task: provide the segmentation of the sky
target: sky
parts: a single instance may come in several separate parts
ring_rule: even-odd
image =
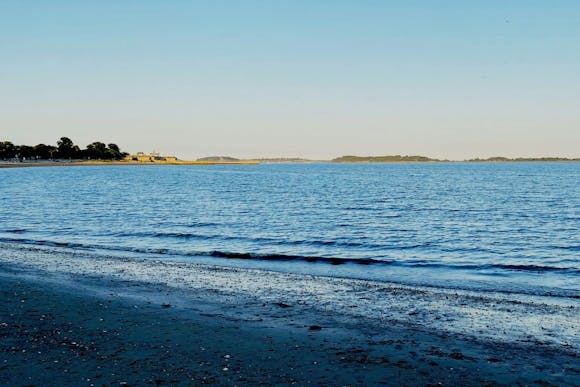
[[[64,135],[83,147],[92,141],[115,142],[128,152],[155,150],[185,159],[214,155],[241,157],[302,157],[324,160],[342,155],[421,155],[450,159],[498,156],[520,157],[543,156],[580,157],[580,1],[490,0],[456,1],[434,0],[248,0],[182,1],[118,0],[114,1],[2,0],[0,4],[0,139],[20,144],[54,143]]]

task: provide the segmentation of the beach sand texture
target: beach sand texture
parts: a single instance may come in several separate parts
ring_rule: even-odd
[[[580,384],[578,299],[522,296],[413,287],[379,282],[320,277],[175,262],[103,256],[69,249],[56,252],[47,247],[31,247],[2,243],[0,257],[2,289],[0,324],[0,383],[12,385],[28,384],[45,385],[57,380],[67,385],[162,384],[277,385],[281,384],[370,385],[490,385],[497,384],[576,385]]]

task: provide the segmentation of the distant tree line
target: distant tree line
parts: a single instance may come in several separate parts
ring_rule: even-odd
[[[75,145],[71,139],[67,137],[61,137],[57,142],[56,146],[40,144],[34,146],[22,145],[15,145],[9,141],[0,142],[0,159],[7,160],[11,159],[28,160],[78,159],[105,160],[120,160],[129,154],[121,151],[118,145],[111,143],[107,145],[101,142],[94,142],[87,145],[85,149],[81,149],[79,146]]]

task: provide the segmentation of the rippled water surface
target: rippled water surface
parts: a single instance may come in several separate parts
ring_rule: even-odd
[[[133,166],[0,169],[0,241],[66,248],[84,249],[165,259],[175,259],[330,275],[347,276],[438,286],[454,286],[507,291],[543,293],[577,297],[580,290],[580,163],[443,163],[439,164],[267,164],[256,166]]]

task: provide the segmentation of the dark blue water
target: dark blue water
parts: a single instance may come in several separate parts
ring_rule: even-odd
[[[439,164],[268,164],[257,166],[132,166],[0,169],[0,241],[65,248],[85,249],[165,259],[175,259],[330,275],[375,279],[436,286],[449,286],[578,296],[580,288],[580,163],[443,163]]]

